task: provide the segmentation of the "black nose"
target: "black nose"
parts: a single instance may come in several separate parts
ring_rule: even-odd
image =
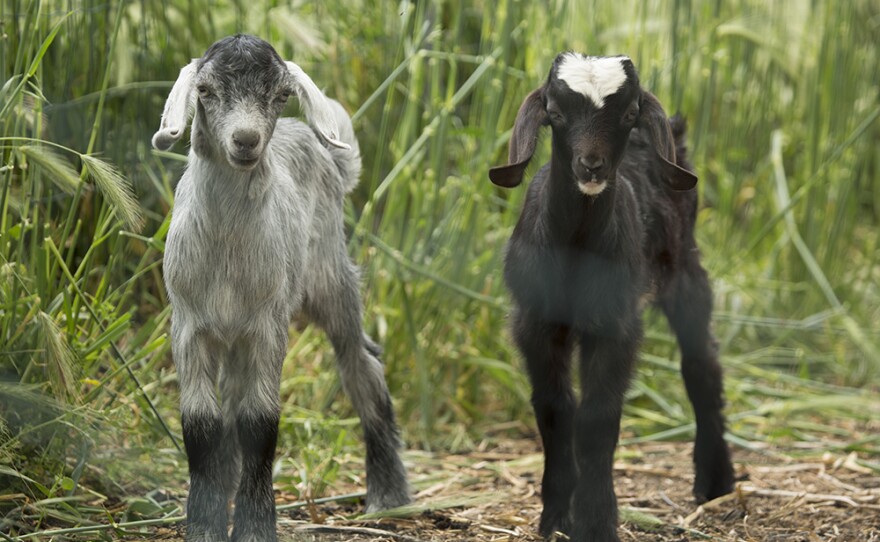
[[[254,130],[237,130],[233,132],[232,137],[233,142],[238,149],[244,151],[252,151],[260,142],[260,134]]]
[[[594,155],[586,155],[578,158],[579,164],[586,169],[591,173],[596,174],[605,166],[605,162],[604,158]]]

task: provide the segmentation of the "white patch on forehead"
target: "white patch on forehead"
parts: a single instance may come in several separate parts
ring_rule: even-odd
[[[610,57],[593,57],[585,56],[575,53],[566,53],[557,67],[557,77],[566,83],[570,89],[583,95],[591,100],[599,108],[604,106],[605,98],[617,92],[625,82],[627,78],[623,62],[630,59],[626,56]]]

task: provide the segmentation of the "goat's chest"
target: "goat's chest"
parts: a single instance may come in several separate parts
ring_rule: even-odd
[[[296,296],[292,275],[297,262],[292,262],[288,255],[305,251],[292,252],[292,246],[308,244],[303,232],[295,232],[284,222],[279,222],[271,208],[256,206],[244,212],[224,211],[211,207],[201,208],[190,204],[175,209],[166,244],[165,267],[165,281],[177,313],[183,312],[198,319],[200,323],[233,332],[244,327],[257,316],[268,311],[283,310],[289,314]]]
[[[563,323],[585,330],[597,330],[614,324],[622,319],[637,315],[638,295],[642,287],[640,273],[624,260],[616,259],[584,248],[573,246],[560,246],[552,247],[521,244],[517,247],[511,246],[506,263],[505,278],[517,304],[549,321]]]

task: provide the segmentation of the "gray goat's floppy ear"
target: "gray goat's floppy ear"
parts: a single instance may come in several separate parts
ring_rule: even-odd
[[[350,145],[340,140],[338,126],[335,119],[335,115],[325,96],[306,73],[296,63],[285,61],[294,82],[294,88],[308,122],[326,142],[338,148],[351,149]]]
[[[194,101],[193,83],[197,70],[198,59],[193,59],[190,63],[183,67],[167,98],[162,117],[159,130],[154,135],[152,139],[153,147],[159,150],[168,150],[182,137],[193,111]]]
[[[647,130],[651,141],[658,155],[661,159],[663,177],[673,190],[683,191],[692,189],[697,184],[697,178],[695,174],[682,168],[676,164],[675,144],[668,118],[659,101],[654,95],[643,89],[641,99],[640,116],[638,126]]]
[[[490,168],[489,173],[490,180],[496,185],[508,188],[512,188],[521,184],[524,171],[535,151],[540,127],[547,124],[548,120],[543,98],[544,86],[530,93],[523,102],[517,115],[509,145],[509,165]]]

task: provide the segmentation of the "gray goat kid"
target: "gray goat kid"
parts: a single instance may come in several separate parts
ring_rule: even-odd
[[[301,313],[325,330],[334,348],[343,386],[361,419],[366,444],[367,512],[390,508],[411,501],[405,470],[398,454],[399,436],[377,346],[362,330],[358,271],[347,256],[343,225],[343,198],[356,185],[362,164],[350,119],[340,104],[325,97],[298,65],[283,61],[269,43],[251,36],[237,35],[221,39],[182,70],[167,99],[160,128],[153,138],[154,148],[167,149],[180,139],[193,112],[189,164],[176,190],[175,206],[166,245],[163,275],[173,308],[171,332],[173,353],[179,376],[182,427],[192,480],[187,505],[187,541],[228,540],[228,502],[234,498],[233,541],[276,541],[275,514],[271,475],[279,420],[279,386],[291,318]],[[291,92],[297,95],[309,125],[294,119],[278,119]]]

